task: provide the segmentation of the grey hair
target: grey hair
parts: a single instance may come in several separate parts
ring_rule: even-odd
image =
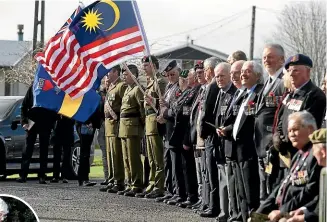
[[[211,57],[207,59],[204,61],[204,67],[208,67],[214,69],[216,66],[220,61],[221,60],[215,57]]]
[[[313,130],[317,130],[317,126],[316,121],[312,114],[309,112],[305,110],[303,111],[301,111],[290,114],[288,118],[288,121],[293,120],[300,120],[302,126],[307,127],[312,126],[313,128]]]
[[[276,49],[276,50],[278,54],[278,55],[283,56],[285,56],[285,52],[283,48],[280,44],[270,43],[272,44],[266,44],[264,48],[272,48]]]
[[[258,83],[262,83],[263,81],[263,69],[261,65],[255,61],[253,60],[249,61],[244,62],[243,66],[249,64],[253,67],[253,73],[257,74],[256,75],[259,79]]]
[[[221,68],[226,72],[229,74],[231,69],[231,65],[229,63],[225,62],[222,62],[217,65],[216,66],[214,70],[215,73],[219,68]]]

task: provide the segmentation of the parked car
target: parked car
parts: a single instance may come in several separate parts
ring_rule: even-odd
[[[20,115],[20,108],[24,97],[20,96],[0,96],[0,134],[1,132],[0,141],[0,155],[5,161],[5,166],[0,164],[0,174],[3,180],[6,176],[18,173],[21,169],[22,153],[25,146],[25,132],[20,123],[21,118]],[[77,172],[79,164],[80,146],[80,141],[77,133],[75,129],[75,136],[74,145],[71,149],[70,158],[70,178],[74,178],[77,176]],[[39,169],[39,142],[37,138],[30,166],[30,173],[36,173]],[[49,152],[48,159],[48,172],[52,172],[53,164],[53,145],[50,140]],[[90,163],[92,163],[94,158],[94,146],[91,151]],[[5,167],[5,169],[1,169],[1,167]]]

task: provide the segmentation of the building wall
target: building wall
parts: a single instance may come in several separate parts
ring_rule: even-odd
[[[3,71],[0,70],[0,96],[4,96],[5,94],[5,86],[4,75]]]

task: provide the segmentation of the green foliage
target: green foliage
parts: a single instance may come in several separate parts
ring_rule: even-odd
[[[8,197],[0,197],[7,203],[9,210],[9,212],[5,221],[6,222],[36,222],[37,220],[31,209],[21,201],[14,198]]]

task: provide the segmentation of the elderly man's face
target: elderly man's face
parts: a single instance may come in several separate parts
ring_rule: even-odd
[[[253,66],[251,64],[247,63],[246,63],[242,66],[241,73],[241,79],[242,85],[243,85],[248,89],[249,89],[256,84],[259,79],[259,78],[253,71]]]
[[[238,88],[240,88],[242,85],[241,79],[240,77],[241,73],[242,65],[241,63],[234,63],[231,67],[230,75],[232,83]]]
[[[214,74],[213,70],[209,67],[204,67],[204,71],[205,81],[206,79],[207,83],[210,83],[214,76]]]
[[[288,71],[290,75],[291,83],[294,88],[298,88],[301,86],[310,79],[310,69],[307,67],[303,65],[291,65],[290,67],[289,65]]]
[[[188,86],[191,87],[195,84],[195,81],[197,81],[196,78],[195,72],[190,72],[188,75],[187,79],[188,83]]]
[[[196,71],[196,75],[198,82],[202,85],[206,83],[206,81],[204,75],[204,70],[202,69],[197,69]]]
[[[220,68],[216,69],[215,74],[215,79],[217,84],[219,88],[223,88],[227,87],[227,86],[230,82],[230,74],[223,69],[223,67],[218,67]]]
[[[307,127],[302,125],[300,119],[291,119],[288,123],[288,137],[292,144],[292,146],[298,149],[303,149],[305,145],[309,142],[309,136],[313,131],[312,127]]]
[[[313,154],[317,160],[318,165],[325,167],[326,167],[326,144],[320,143],[316,144],[313,144]]]
[[[268,74],[272,75],[275,74],[276,71],[281,68],[284,62],[284,57],[278,54],[278,51],[274,48],[265,48],[263,52],[263,60],[264,66],[268,73]]]

